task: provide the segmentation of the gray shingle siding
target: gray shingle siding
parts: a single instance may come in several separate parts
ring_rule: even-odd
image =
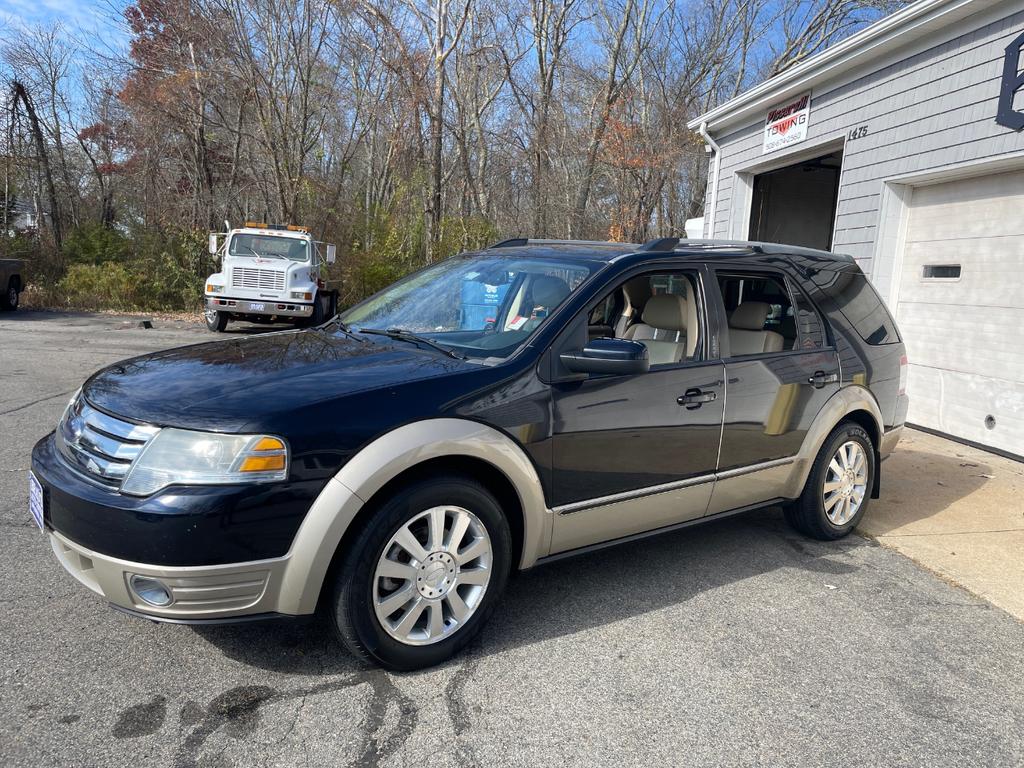
[[[990,22],[992,11],[969,17],[936,37],[934,46],[838,86],[818,85],[813,90],[807,140],[792,148],[794,152],[829,139],[843,140],[850,129],[867,125],[868,135],[845,144],[833,246],[834,250],[852,254],[868,272],[878,225],[883,179],[1024,150],[1024,134],[1008,130],[994,122],[1006,45],[1024,30],[1024,14],[1019,2],[1005,3],[1003,17]],[[726,237],[739,206],[734,210],[736,173],[771,159],[772,155],[762,155],[762,118],[716,139],[723,151],[714,232],[707,236]],[[711,186],[709,180],[707,203],[710,207]],[[954,37],[948,37],[959,30],[968,30]]]

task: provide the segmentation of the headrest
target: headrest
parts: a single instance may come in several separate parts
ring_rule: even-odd
[[[736,307],[731,316],[729,322],[730,327],[740,329],[760,331],[764,329],[764,325],[770,311],[770,305],[764,302],[750,301],[743,303]]]
[[[623,290],[632,308],[636,308],[643,307],[652,294],[649,276],[643,275],[626,282],[623,286]]]
[[[531,290],[534,305],[552,309],[560,304],[570,294],[570,289],[567,283],[560,278],[541,274],[534,279]]]
[[[662,294],[653,296],[647,301],[643,311],[642,322],[654,328],[672,331],[685,331],[687,327],[687,302],[683,297],[673,294]]]

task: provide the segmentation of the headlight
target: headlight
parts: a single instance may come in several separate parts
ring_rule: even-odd
[[[223,291],[223,286],[211,283],[206,284],[206,293],[219,293]]]
[[[273,482],[287,479],[288,449],[283,439],[264,435],[233,435],[197,432],[170,428],[165,428],[149,441],[133,463],[121,487],[122,492],[135,495],[149,495],[171,484],[202,485]]]
[[[312,293],[303,291],[291,291],[291,299],[304,300],[308,301],[312,300]]]

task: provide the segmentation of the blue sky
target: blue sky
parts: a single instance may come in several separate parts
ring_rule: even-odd
[[[123,38],[123,31],[114,20],[122,8],[127,4],[125,0],[0,0],[0,27],[5,31],[22,26],[59,21],[69,30],[84,33],[87,38],[79,40],[87,46],[97,37],[109,43]]]

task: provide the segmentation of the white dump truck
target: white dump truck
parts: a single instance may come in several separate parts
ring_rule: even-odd
[[[336,246],[314,240],[308,228],[295,225],[274,225],[258,222],[246,222],[244,227],[209,235],[209,251],[220,263],[220,271],[207,278],[205,289],[205,317],[208,328],[216,332],[224,331],[230,319],[262,322],[291,321],[301,325],[318,325],[334,315],[337,307],[337,291],[329,289],[321,276],[321,266],[335,262]]]

